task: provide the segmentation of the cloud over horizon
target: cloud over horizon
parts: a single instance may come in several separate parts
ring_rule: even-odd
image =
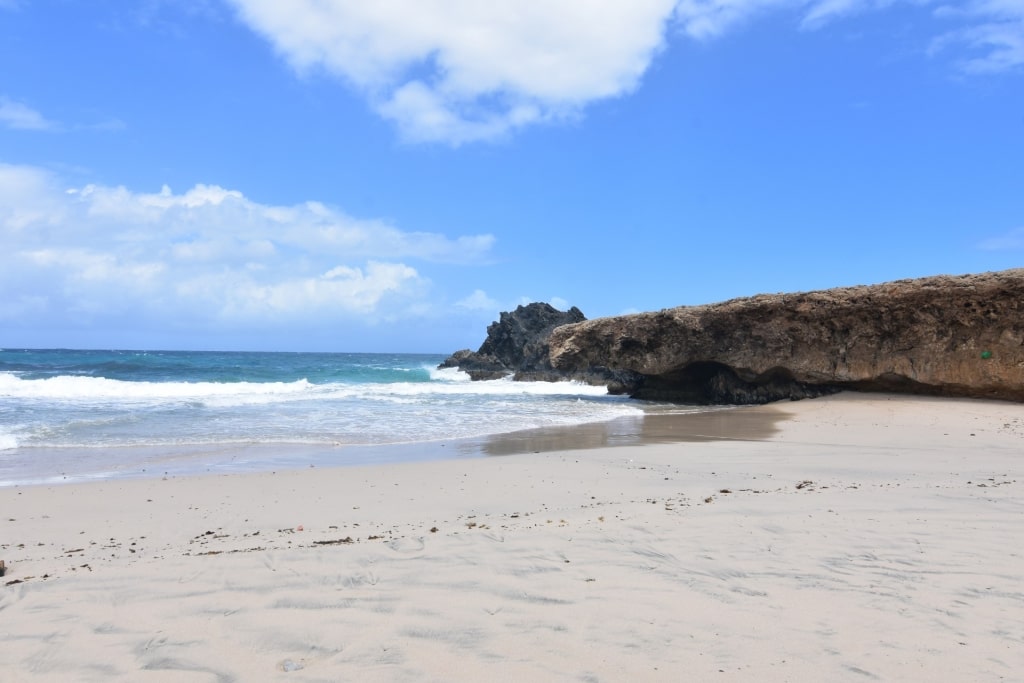
[[[432,283],[406,260],[440,264],[485,263],[495,238],[485,234],[450,238],[441,234],[405,232],[380,221],[356,219],[323,204],[311,202],[289,207],[257,203],[237,191],[201,183],[178,195],[165,186],[159,193],[138,193],[123,187],[92,185],[64,190],[58,177],[40,168],[0,164],[0,247],[11,265],[0,276],[7,297],[0,309],[0,319],[55,316],[94,321],[119,316],[160,318],[174,314],[186,322],[269,324],[297,319],[352,320],[369,323],[422,306]]]

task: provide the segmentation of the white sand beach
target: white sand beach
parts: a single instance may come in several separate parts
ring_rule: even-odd
[[[0,489],[0,557],[8,569],[0,584],[0,681],[1024,681],[1024,404],[882,395],[840,394],[832,397],[739,410],[682,426],[705,439],[428,462]],[[751,414],[773,428],[760,434],[741,427]]]

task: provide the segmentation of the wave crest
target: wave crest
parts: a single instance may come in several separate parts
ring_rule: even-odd
[[[207,398],[279,395],[293,395],[308,392],[313,385],[304,379],[292,382],[276,382],[260,383],[246,382],[226,383],[204,382],[137,382],[95,377],[64,375],[40,379],[23,379],[11,373],[0,373],[0,397],[19,399],[36,399],[60,401],[96,400],[199,400]]]

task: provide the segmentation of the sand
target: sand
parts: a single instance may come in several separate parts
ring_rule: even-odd
[[[667,417],[644,444],[490,457],[266,473],[0,488],[0,556],[9,568],[0,583],[0,680],[7,681],[962,681],[1023,681],[1024,673],[1024,405],[996,402],[843,394],[833,397],[753,408],[682,424]]]

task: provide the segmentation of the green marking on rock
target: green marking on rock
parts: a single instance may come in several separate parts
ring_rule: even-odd
[[[991,351],[985,350],[987,351],[982,351],[980,355],[981,358],[986,360],[991,358],[993,354],[992,353]]]

